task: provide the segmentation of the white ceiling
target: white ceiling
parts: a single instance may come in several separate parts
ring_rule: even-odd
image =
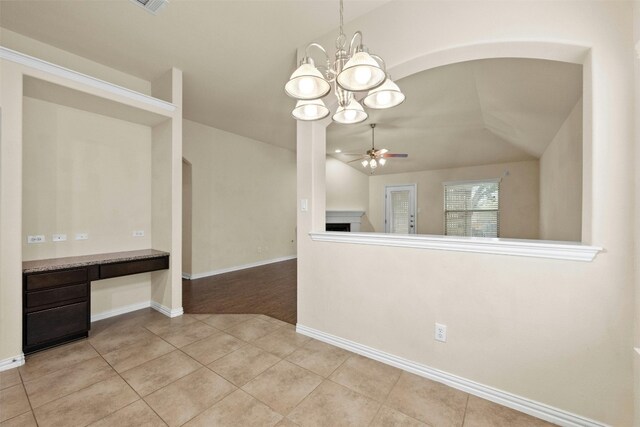
[[[540,157],[582,95],[582,65],[543,60],[506,58],[473,61],[455,64],[424,71],[407,77],[397,82],[407,97],[405,102],[399,106],[388,110],[369,111],[370,117],[366,122],[355,125],[330,124],[327,133],[327,153],[345,162],[356,157],[333,153],[335,149],[357,153],[366,151],[371,145],[370,123],[376,123],[376,148],[386,148],[393,152],[410,154],[407,159],[390,159],[384,167],[376,170],[375,174],[384,174],[459,167],[536,159]],[[361,171],[365,171],[359,162],[353,162],[352,166]]]
[[[285,95],[283,87],[296,65],[296,48],[337,28],[338,24],[338,0],[244,1],[198,0],[172,0],[156,17],[126,0],[105,0],[83,1],[74,0],[18,1],[2,0],[0,4],[0,26],[147,80],[153,80],[173,66],[184,71],[184,117],[205,124],[234,133],[290,149],[295,149],[295,122],[289,114],[296,103]],[[390,0],[345,0],[345,23],[366,13]]]

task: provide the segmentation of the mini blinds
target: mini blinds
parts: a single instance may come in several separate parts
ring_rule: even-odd
[[[456,236],[483,237],[499,237],[499,179],[490,181],[456,182],[444,183],[445,209],[445,235]]]
[[[390,233],[396,233],[407,234],[410,232],[409,221],[409,214],[410,192],[406,190],[402,191],[392,191],[391,196],[392,220]]]

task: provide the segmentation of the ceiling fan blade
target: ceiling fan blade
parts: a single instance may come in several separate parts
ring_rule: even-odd
[[[395,153],[386,153],[381,156],[381,157],[388,158],[407,158],[408,156],[408,154]]]
[[[378,150],[375,151],[376,155],[381,155],[387,153],[389,150],[385,148]]]
[[[352,163],[357,161],[361,161],[368,158],[369,157],[364,156],[366,157],[361,157],[350,161],[346,163]]]

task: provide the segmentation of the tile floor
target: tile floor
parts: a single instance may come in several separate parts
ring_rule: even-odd
[[[171,319],[151,310],[141,310],[94,324],[89,338],[32,355],[22,367],[0,373],[0,426],[182,426],[510,426],[541,426],[549,424],[523,414],[465,393],[298,334],[292,325],[261,315],[187,315]]]

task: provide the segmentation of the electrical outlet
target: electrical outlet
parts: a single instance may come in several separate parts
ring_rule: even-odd
[[[445,325],[437,323],[435,325],[435,340],[438,341],[442,342],[446,342],[446,333],[447,333],[446,329],[446,325]]]
[[[87,240],[89,237],[88,233],[77,233],[75,236],[75,240]]]
[[[133,237],[144,237],[144,230],[136,230],[132,232]]]
[[[46,241],[46,239],[44,235],[29,235],[27,238],[27,243],[31,244],[34,243],[42,243]]]
[[[65,234],[53,234],[52,236],[52,240],[53,242],[57,242],[66,241],[67,239],[67,235]]]

